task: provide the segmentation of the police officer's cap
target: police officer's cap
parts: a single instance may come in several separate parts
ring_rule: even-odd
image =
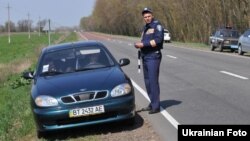
[[[153,12],[150,8],[146,7],[142,10],[142,15],[146,13],[153,13]]]

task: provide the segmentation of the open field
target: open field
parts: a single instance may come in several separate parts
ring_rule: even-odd
[[[25,70],[30,68],[34,68],[35,63],[42,48],[48,46],[48,35],[44,34],[40,36],[33,34],[29,40],[28,35],[24,33],[16,34],[11,36],[11,43],[9,44],[7,35],[1,35],[0,42],[0,81],[0,104],[1,102],[0,111],[1,118],[0,123],[0,141],[25,140],[29,140],[33,137],[30,136],[36,136],[34,123],[32,115],[30,108],[29,101],[30,82],[21,78],[21,73]],[[51,44],[69,41],[73,41],[77,39],[75,34],[61,33],[55,33],[51,35]]]

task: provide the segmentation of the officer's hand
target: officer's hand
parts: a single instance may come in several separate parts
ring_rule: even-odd
[[[139,42],[138,42],[134,44],[134,47],[137,48],[142,48],[143,47],[143,43]]]

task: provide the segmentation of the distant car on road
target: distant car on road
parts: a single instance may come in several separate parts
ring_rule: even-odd
[[[217,47],[221,53],[224,49],[230,49],[232,52],[238,49],[238,42],[239,34],[238,30],[234,29],[231,27],[226,27],[222,28],[218,28],[215,33],[210,36],[209,38],[209,42],[211,51],[214,51]]]
[[[130,63],[129,59],[123,58],[117,62],[108,50],[102,43],[94,41],[82,41],[78,42],[60,44],[49,47],[43,49],[37,64],[36,72],[29,71],[23,73],[23,77],[27,79],[33,79],[33,82],[31,92],[31,105],[34,117],[37,127],[37,135],[39,138],[45,135],[49,131],[68,128],[83,126],[102,123],[118,121],[125,121],[128,123],[133,124],[135,115],[135,102],[134,89],[130,79],[122,70],[121,67],[129,64]]]
[[[240,37],[238,43],[238,54],[241,55],[242,55],[247,52],[250,52],[250,29],[246,30]]]
[[[171,42],[171,37],[169,31],[166,29],[164,29],[164,42]]]

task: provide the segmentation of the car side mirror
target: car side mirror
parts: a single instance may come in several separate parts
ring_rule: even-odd
[[[121,66],[125,66],[129,64],[130,64],[130,60],[126,58],[123,58],[119,60],[120,67]]]
[[[33,79],[34,77],[33,73],[35,72],[29,71],[25,72],[23,72],[22,77],[26,79]]]

